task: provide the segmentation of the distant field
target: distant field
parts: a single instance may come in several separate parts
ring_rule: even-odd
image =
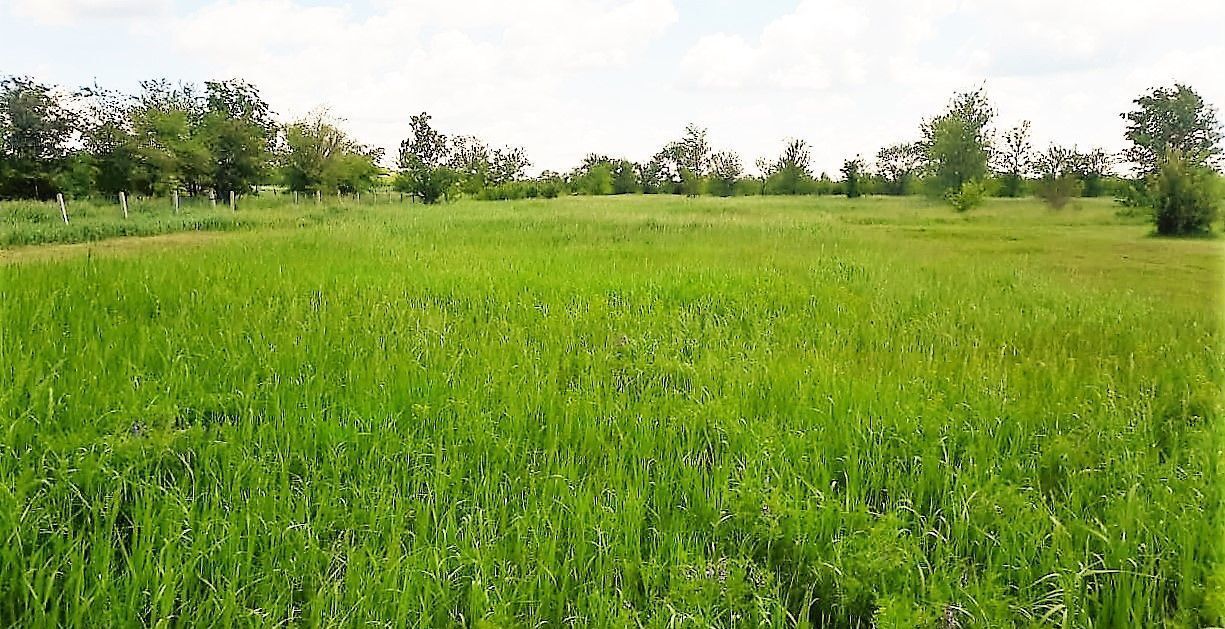
[[[1108,201],[1088,201],[1055,213],[1032,201],[995,200],[964,215],[915,199],[587,197],[528,202],[296,206],[263,200],[233,216],[198,207],[199,227],[151,210],[140,230],[118,231],[105,206],[66,229],[50,205],[17,213],[0,203],[0,330],[0,625],[613,626],[930,626],[1193,627],[1225,624],[1225,567],[1221,464],[1224,241],[1154,239],[1143,219],[1121,219]],[[170,236],[43,248],[13,245],[183,232]]]

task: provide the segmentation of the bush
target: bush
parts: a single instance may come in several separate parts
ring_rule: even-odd
[[[964,212],[975,207],[979,206],[982,202],[986,192],[985,187],[980,181],[974,180],[963,182],[959,190],[948,193],[945,198],[957,212]]]
[[[1153,217],[1158,233],[1164,235],[1184,235],[1210,232],[1218,211],[1214,175],[1206,169],[1189,163],[1179,152],[1171,151],[1162,163],[1150,189],[1150,197],[1153,203]]]
[[[1081,188],[1081,182],[1075,175],[1065,174],[1057,177],[1045,176],[1037,181],[1034,186],[1034,193],[1050,207],[1057,210],[1064,208],[1072,198],[1079,195]]]

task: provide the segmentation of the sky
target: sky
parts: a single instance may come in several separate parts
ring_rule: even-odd
[[[325,106],[358,141],[396,153],[412,115],[426,110],[443,133],[476,135],[491,144],[524,146],[536,170],[569,170],[590,152],[644,161],[692,122],[708,128],[713,149],[738,151],[748,169],[761,156],[777,156],[787,138],[804,138],[812,148],[814,170],[836,174],[844,158],[860,155],[870,159],[881,146],[917,139],[921,120],[939,113],[954,92],[984,85],[999,113],[995,126],[1002,131],[1025,119],[1031,121],[1036,149],[1051,143],[1117,151],[1125,146],[1122,114],[1145,89],[1184,82],[1215,106],[1225,105],[1225,0],[486,0],[0,0],[0,74],[27,75],[69,88],[94,84],[135,93],[141,80],[155,78],[190,81],[242,78],[256,84],[279,117],[287,122]]]

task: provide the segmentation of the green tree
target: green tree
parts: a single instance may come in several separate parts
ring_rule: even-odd
[[[1100,148],[1096,148],[1091,151],[1083,153],[1075,152],[1072,163],[1072,171],[1079,178],[1081,185],[1081,194],[1086,197],[1100,197],[1104,191],[1104,179],[1109,176],[1112,163],[1111,156]]]
[[[211,170],[212,156],[201,131],[201,126],[206,114],[205,101],[196,91],[195,87],[188,84],[173,85],[164,80],[141,82],[141,90],[130,113],[136,155],[149,188],[156,193],[164,193],[174,189],[181,189],[196,195],[206,186]]]
[[[613,194],[614,190],[613,170],[614,170],[613,160],[609,156],[591,153],[585,157],[582,164],[571,173],[570,180],[571,185],[576,192],[587,195],[596,196]]]
[[[531,164],[524,149],[520,147],[506,147],[492,150],[487,177],[491,185],[502,185],[521,180],[525,177],[526,170]]]
[[[951,194],[960,194],[965,183],[982,180],[988,172],[988,163],[992,142],[992,133],[989,126],[997,113],[987,97],[984,87],[955,95],[944,113],[925,122],[922,127],[924,148],[929,169],[929,191],[934,195],[947,197]]]
[[[1183,161],[1196,166],[1211,166],[1221,153],[1222,132],[1214,109],[1189,87],[1176,83],[1172,88],[1155,88],[1133,101],[1139,108],[1121,115],[1127,123],[1125,138],[1132,144],[1124,153],[1128,160],[1137,165],[1140,173],[1147,176],[1157,173],[1170,151],[1177,151]]]
[[[804,193],[811,187],[812,176],[810,168],[811,154],[806,142],[800,139],[793,139],[787,141],[782,154],[772,163],[759,163],[759,167],[766,166],[761,170],[766,178],[765,190],[771,194],[794,195]]]
[[[1019,197],[1022,192],[1022,185],[1030,168],[1030,155],[1032,148],[1030,141],[1030,133],[1031,123],[1023,120],[1019,125],[1003,133],[1001,148],[994,154],[995,168],[1001,182],[1000,195],[1007,197]]]
[[[456,174],[458,190],[468,195],[476,195],[488,185],[491,156],[490,148],[476,136],[469,136],[455,136],[449,140],[450,144],[449,155],[447,166]]]
[[[856,198],[862,196],[861,184],[863,165],[863,160],[857,156],[854,160],[845,160],[841,169],[843,177],[843,191],[848,198]]]
[[[732,151],[723,151],[712,154],[710,161],[710,179],[713,193],[725,197],[734,195],[736,185],[743,173],[743,168],[740,157]]]
[[[1219,198],[1214,192],[1214,173],[1197,161],[1203,156],[1198,153],[1195,159],[1189,159],[1175,149],[1170,149],[1161,163],[1151,186],[1154,205],[1153,219],[1158,233],[1164,235],[1189,235],[1209,232],[1218,215]]]
[[[198,131],[209,152],[208,184],[219,197],[232,192],[244,194],[263,181],[267,175],[276,128],[268,104],[263,101],[257,88],[241,80],[206,82],[205,101],[208,108]]]
[[[410,118],[410,136],[401,143],[398,163],[401,170],[395,184],[397,189],[418,196],[426,203],[436,203],[447,195],[458,179],[458,175],[449,167],[450,149],[446,136],[435,130],[430,124],[431,116],[427,113],[423,112]]]
[[[52,87],[38,83],[29,77],[8,77],[0,81],[0,164],[0,195],[30,198],[49,198],[59,189],[57,178],[63,172],[70,154],[69,141],[77,130],[78,118],[65,103],[66,96],[56,92]]]
[[[320,111],[285,127],[285,149],[281,157],[283,181],[290,190],[309,192],[319,191],[352,193],[369,190],[373,187],[379,173],[377,162],[382,152],[360,145],[339,128],[339,123]]]
[[[612,188],[612,194],[633,194],[639,192],[640,188],[634,163],[624,159],[618,159],[611,162]]]
[[[80,125],[81,139],[85,154],[81,164],[87,171],[87,189],[109,195],[114,195],[121,191],[150,193],[152,177],[142,163],[132,125],[133,100],[115,92],[93,87],[82,91],[81,96],[84,107],[83,121]]]
[[[711,151],[707,138],[707,130],[694,124],[690,124],[686,127],[682,138],[667,145],[661,153],[669,161],[677,177],[682,192],[688,196],[695,196],[701,193],[701,187],[709,165]]]
[[[1076,174],[1076,166],[1078,154],[1075,149],[1051,145],[1047,150],[1037,155],[1033,161],[1033,166],[1039,177],[1035,185],[1035,194],[1053,209],[1061,209],[1067,205],[1071,198],[1080,194],[1081,181]]]
[[[636,164],[635,169],[638,182],[644,194],[660,194],[671,193],[675,176],[666,157],[660,151],[647,162]]]
[[[905,195],[911,193],[917,176],[922,171],[924,164],[924,151],[919,143],[902,143],[882,148],[877,154],[877,170],[884,185],[884,193],[892,195]]]

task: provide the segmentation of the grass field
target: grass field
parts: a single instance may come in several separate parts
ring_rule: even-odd
[[[0,261],[0,625],[524,626],[1191,627],[1225,624],[1225,561],[1221,472],[1223,240],[1158,240],[1142,220],[1120,218],[1106,201],[1054,213],[1031,201],[995,201],[964,216],[914,199],[697,199],[632,197],[451,205],[271,209],[242,231],[5,250]],[[14,219],[3,243],[66,241],[48,225],[39,240]]]

